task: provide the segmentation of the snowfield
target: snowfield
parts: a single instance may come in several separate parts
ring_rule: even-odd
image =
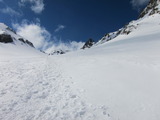
[[[19,50],[19,47],[13,46],[12,44],[6,45],[0,43],[0,120],[77,120],[160,120],[160,72],[160,15],[156,14],[133,22],[132,24],[138,24],[137,28],[128,35],[121,35],[110,41],[103,44],[100,44],[90,49],[76,51],[64,55],[52,56],[48,56],[37,51],[32,48],[30,50],[24,49]]]
[[[160,53],[159,55],[160,47],[160,20],[160,16],[156,14],[155,15],[138,20],[133,22],[133,24],[139,24],[136,30],[135,30],[128,35],[121,35],[111,41],[108,42],[101,45],[98,45],[93,48],[83,51],[72,53],[62,56],[61,63],[65,68],[67,74],[72,76],[75,83],[74,89],[81,88],[85,90],[83,97],[87,99],[91,103],[95,105],[106,105],[109,109],[110,114],[114,120],[160,120],[160,93],[159,95],[160,87]]]
[[[0,94],[0,119],[3,120],[12,120],[10,119],[17,120],[79,120],[83,119],[90,120],[95,120],[99,119],[104,120],[110,120],[110,116],[107,111],[107,107],[103,106],[94,106],[91,104],[84,102],[86,101],[79,96],[82,94],[83,90],[75,91],[72,90],[71,87],[73,83],[71,82],[70,77],[63,77],[63,71],[57,62],[57,60],[43,56],[45,57],[25,58],[13,58],[6,60],[1,60],[0,63]]]

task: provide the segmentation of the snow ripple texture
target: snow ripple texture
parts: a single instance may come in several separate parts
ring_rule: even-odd
[[[104,106],[94,106],[86,102],[80,98],[78,91],[73,91],[71,88],[71,84],[68,79],[63,77],[63,73],[60,69],[58,64],[54,61],[47,58],[34,58],[28,59],[8,60],[0,61],[0,120],[111,120],[111,116],[108,112],[108,108]]]

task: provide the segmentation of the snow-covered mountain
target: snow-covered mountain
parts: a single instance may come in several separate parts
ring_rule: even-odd
[[[150,0],[148,5],[147,6],[141,13],[139,17],[140,18],[147,16],[151,16],[151,15],[159,13],[160,15],[160,0]]]
[[[132,21],[130,22],[122,28],[114,32],[108,33],[97,42],[96,45],[102,44],[108,41],[112,40],[117,37],[120,36],[125,35],[127,36],[134,31],[136,31],[136,29],[140,29],[141,27],[141,26],[145,25],[146,18],[147,20],[149,17],[153,17],[160,14],[160,0],[150,0],[150,1],[145,9],[140,13],[139,18],[138,20]],[[156,19],[152,21],[149,21],[151,25],[152,23],[156,26],[157,25],[153,23],[157,23],[158,26],[159,22],[159,18],[157,17],[153,19]]]
[[[1,54],[10,55],[20,55],[24,54],[28,55],[26,54],[30,55],[31,54],[38,53],[39,51],[35,49],[33,44],[32,43],[21,36],[16,34],[17,33],[6,25],[2,23],[0,23],[0,52]]]
[[[26,40],[20,36],[16,34],[16,32],[4,24],[2,23],[0,23],[0,42],[3,43],[13,43],[17,44],[17,42],[22,43],[20,44],[28,45],[32,47],[34,47],[34,46],[30,41]]]
[[[17,39],[10,43],[0,43],[0,119],[5,120],[86,120],[160,120],[160,71],[160,27],[159,0],[151,0],[147,7],[144,9],[145,13],[137,20],[131,22],[123,28],[115,32],[109,34],[104,37],[90,49],[81,50],[58,56],[49,56],[42,54],[36,53],[35,49],[22,42]],[[150,15],[155,8],[157,11]],[[16,51],[21,56],[16,55]]]

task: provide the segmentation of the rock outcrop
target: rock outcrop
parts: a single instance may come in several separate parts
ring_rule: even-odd
[[[83,49],[89,48],[93,46],[95,44],[94,40],[90,38],[87,42],[86,40],[86,42],[82,48]]]
[[[0,34],[0,42],[5,43],[12,43],[13,41],[13,40],[11,36],[11,35],[4,34]]]
[[[141,13],[139,17],[140,18],[141,18],[147,15],[152,15],[156,13],[160,13],[160,0],[150,0],[150,1],[147,6]]]
[[[34,47],[33,43],[29,42],[31,41],[26,40],[25,43],[32,47]]]
[[[68,50],[64,50],[58,49],[60,50],[55,50],[48,55],[57,55],[64,54],[70,51]]]

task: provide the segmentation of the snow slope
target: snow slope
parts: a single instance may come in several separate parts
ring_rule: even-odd
[[[15,32],[10,28],[6,25],[2,23],[0,23],[0,35],[10,35],[12,40],[14,41],[10,43],[4,43],[0,42],[0,59],[5,58],[8,56],[13,56],[13,57],[17,56],[18,57],[22,55],[22,56],[26,55],[24,56],[34,56],[39,54],[39,55],[43,53],[41,53],[37,50],[34,47],[32,43],[20,36],[15,33],[17,32]]]
[[[139,24],[137,28],[128,35],[120,35],[114,39],[103,44],[100,44],[92,48],[85,51],[81,51],[69,54],[62,56],[60,60],[62,65],[64,65],[64,70],[66,70],[66,74],[72,76],[73,81],[75,82],[74,87],[75,91],[78,88],[82,88],[86,91],[82,96],[90,103],[97,105],[104,105],[108,107],[110,114],[114,120],[160,120],[160,97],[159,93],[160,89],[160,53],[159,55],[160,47],[160,14],[154,14],[156,15],[149,16],[133,22],[132,24]]]
[[[15,44],[11,43],[8,44],[0,43],[0,120],[78,120],[160,120],[160,93],[159,95],[160,87],[160,53],[159,55],[160,47],[160,15],[157,13],[150,16],[146,16],[138,20],[130,22],[130,25],[136,26],[129,35],[121,34],[115,37],[111,41],[105,42],[100,42],[92,48],[68,53],[64,55],[52,56],[48,56],[39,52],[27,45],[23,45],[18,40]]]
[[[58,120],[82,120],[80,119],[89,120],[98,120],[96,119],[105,120],[110,120],[109,115],[105,106],[97,107],[87,103],[82,99],[80,97],[81,91],[72,91],[71,87],[72,83],[70,80],[70,77],[63,77],[63,70],[60,69],[59,64],[56,59],[49,58],[46,56],[41,57],[27,58],[24,55],[24,58],[17,58],[11,57],[11,59],[5,60],[0,60],[0,116],[0,120]]]
[[[63,73],[63,66],[62,68],[59,62],[58,63],[59,58],[56,59],[48,56],[35,49],[25,42],[18,39],[23,37],[18,35],[4,24],[0,23],[0,35],[6,34],[11,36],[14,42],[6,43],[0,43],[0,120],[61,120],[95,120],[99,119],[104,120],[110,120],[111,118],[107,110],[107,106],[96,106],[86,102],[85,100],[79,96],[84,92],[81,88],[79,91],[73,91],[71,87],[73,83],[71,80],[70,76],[65,76]]]
[[[9,119],[18,120],[70,120],[160,120],[160,97],[159,93],[160,89],[160,57],[159,53],[160,49],[160,23],[158,20],[160,19],[160,15],[156,14],[133,22],[135,24],[139,24],[136,30],[127,35],[120,35],[111,41],[101,44],[90,49],[82,50],[57,56],[49,56],[31,51],[27,50],[28,55],[22,54],[18,55],[19,51],[15,54],[11,55],[10,51],[4,55],[1,51],[0,53],[0,120],[11,120]],[[1,43],[0,49],[3,48]]]
[[[138,20],[134,21],[132,21],[130,22],[120,29],[114,32],[108,33],[94,45],[97,45],[102,44],[111,40],[115,40],[113,39],[121,35],[128,35],[132,32],[136,30],[138,27],[139,29],[139,23],[140,25],[142,21],[143,23],[143,19],[148,18],[146,17],[152,16],[152,17],[156,14],[160,14],[160,0],[150,0],[148,4],[142,12],[140,13],[139,18]],[[150,24],[152,24],[152,21],[150,21]],[[158,23],[158,21],[160,20],[156,19]]]

